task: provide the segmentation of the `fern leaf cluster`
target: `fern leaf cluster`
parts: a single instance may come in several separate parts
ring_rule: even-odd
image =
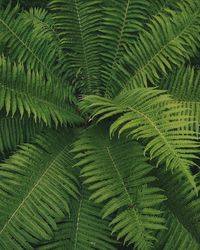
[[[70,137],[63,136],[63,130],[61,133],[50,131],[43,136],[38,136],[35,140],[33,144],[26,144],[22,146],[19,151],[8,160],[1,164],[0,172],[1,178],[1,206],[0,208],[2,221],[1,219],[0,244],[1,248],[14,248],[15,243],[19,249],[19,245],[25,248],[30,248],[30,244],[37,242],[37,240],[47,240],[51,238],[53,232],[57,227],[55,220],[63,219],[69,211],[69,196],[77,198],[78,192],[78,181],[75,174],[70,170],[73,160],[69,153]],[[51,145],[56,142],[56,148],[52,149]],[[24,233],[24,235],[21,234],[21,229]]]
[[[199,56],[200,42],[200,4],[199,0],[54,0],[49,0],[46,8],[32,7],[24,9],[13,1],[9,4],[0,1],[0,250],[54,249],[59,250],[164,250],[200,250],[200,175],[199,168],[200,142],[200,86]]]

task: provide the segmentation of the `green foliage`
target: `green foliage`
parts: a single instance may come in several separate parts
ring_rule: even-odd
[[[155,178],[149,174],[153,167],[145,162],[147,160],[143,155],[142,148],[136,143],[131,141],[115,139],[111,141],[105,132],[106,128],[104,127],[100,129],[90,129],[82,136],[80,140],[76,142],[74,152],[78,153],[79,162],[75,165],[82,168],[80,176],[85,178],[83,183],[89,185],[89,189],[94,192],[89,198],[97,203],[104,203],[102,214],[103,218],[114,213],[117,213],[115,218],[110,223],[113,229],[113,233],[117,232],[118,236],[117,239],[124,238],[124,243],[133,243],[140,249],[149,249],[153,244],[156,239],[152,235],[152,231],[164,228],[163,224],[164,220],[160,217],[161,211],[156,209],[157,204],[164,200],[164,196],[161,193],[159,188],[152,186]],[[98,140],[94,137],[98,134]]]
[[[115,244],[114,240],[110,239],[110,230],[108,226],[108,221],[101,219],[100,215],[101,211],[101,207],[88,200],[89,196],[89,191],[83,190],[79,201],[72,201],[71,208],[72,212],[69,218],[66,219],[58,224],[58,231],[53,239],[49,242],[44,243],[44,245],[35,248],[38,249],[67,249],[71,250],[76,249],[90,250],[95,249],[101,250],[102,249],[109,250],[113,250],[117,249],[111,244]],[[94,228],[94,225],[98,225],[99,226]]]
[[[187,66],[182,66],[181,68],[176,70],[166,77],[162,79],[162,80],[159,87],[168,91],[168,93],[172,94],[178,101],[182,103],[184,107],[188,110],[188,113],[196,118],[195,126],[194,128],[197,132],[198,135],[199,133],[200,119],[200,70],[193,68],[195,67]]]
[[[168,13],[162,13],[156,16],[148,23],[148,27],[145,32],[141,32],[137,39],[133,45],[128,44],[126,47],[127,54],[125,58],[121,61],[115,74],[114,80],[113,84],[117,84],[119,89],[123,88],[130,89],[140,86],[147,86],[148,82],[154,85],[159,81],[161,74],[167,74],[174,66],[178,67],[197,52],[200,42],[198,28],[200,24],[200,20],[199,16],[200,10],[200,6],[199,1],[189,1],[188,4],[181,6],[181,11],[172,13],[172,17],[170,19]]]
[[[101,33],[102,59],[101,76],[103,87],[103,91],[108,95],[113,90],[113,86],[110,84],[113,76],[114,76],[118,62],[121,60],[124,55],[125,51],[124,47],[128,44],[132,44],[134,40],[132,39],[137,37],[139,31],[141,31],[147,18],[147,11],[150,6],[149,1],[139,1],[141,0],[134,1],[128,0],[112,1],[114,0],[105,3],[105,13],[103,19]]]
[[[165,191],[165,195],[167,196],[166,205],[165,203],[166,211],[165,216],[167,225],[169,229],[168,233],[164,232],[159,233],[158,238],[158,242],[156,245],[155,249],[199,249],[199,245],[200,239],[199,234],[200,222],[199,218],[200,202],[199,198],[194,194],[190,184],[184,177],[180,171],[176,171],[174,175],[173,175],[159,171],[158,170],[156,174],[159,179],[159,184]],[[200,186],[198,180],[198,192]],[[176,241],[173,240],[176,239]]]
[[[200,0],[61,0],[39,1],[2,1],[0,3],[0,250],[48,249],[87,250],[151,250],[171,250],[200,249],[200,179],[199,164],[200,146],[199,142],[200,112],[200,72],[198,68],[200,41],[199,31],[200,19]]]
[[[23,119],[25,118],[20,119],[20,117],[8,117],[0,116],[0,139],[1,137],[0,144],[0,152],[3,153],[10,151],[16,150],[16,146],[24,142],[29,142],[32,137],[41,130],[42,130],[43,126],[42,124],[38,124],[34,123],[33,119]]]
[[[11,62],[8,58],[2,57],[0,59],[0,95],[1,99],[0,106],[0,110],[5,108],[7,114],[12,114],[13,117],[17,111],[23,118],[24,112],[28,116],[33,115],[35,120],[43,121],[48,125],[50,125],[52,121],[57,125],[59,123],[63,123],[80,122],[81,120],[78,115],[75,114],[75,110],[70,105],[68,109],[65,100],[65,93],[64,86],[60,87],[49,81],[46,82],[44,75],[27,67],[26,70],[22,63],[15,64]]]
[[[53,12],[53,19],[55,23],[55,28],[61,41],[61,46],[67,53],[63,60],[64,74],[68,73],[67,74],[68,79],[74,83],[79,88],[86,82],[88,84],[84,84],[84,88],[89,89],[86,91],[90,91],[96,92],[96,84],[98,73],[98,68],[100,64],[99,60],[98,49],[99,43],[99,39],[97,35],[99,28],[99,24],[101,17],[101,11],[99,7],[101,0],[89,0],[85,1],[79,0],[52,0],[50,4],[50,8]]]
[[[78,192],[78,181],[75,174],[72,170],[73,160],[69,152],[70,147],[73,137],[69,130],[57,132],[50,130],[45,134],[38,135],[32,144],[24,144],[13,156],[0,165],[1,187],[1,204],[0,208],[1,216],[0,245],[1,249],[10,249],[22,247],[26,249],[31,249],[31,244],[35,244],[39,240],[49,240],[53,235],[53,230],[57,230],[56,221],[64,218],[69,211],[69,196],[77,198]],[[51,147],[54,142],[55,147]],[[20,234],[22,230],[24,233]]]
[[[146,143],[145,153],[149,152],[150,159],[157,159],[157,165],[165,163],[167,169],[173,170],[176,168],[180,168],[188,178],[193,186],[196,187],[194,179],[188,167],[194,165],[194,162],[190,160],[190,158],[194,159],[195,155],[190,152],[198,152],[199,144],[195,139],[194,131],[188,129],[188,127],[192,118],[179,103],[172,101],[170,97],[161,90],[156,90],[152,88],[137,88],[128,92],[123,92],[112,100],[101,97],[91,96],[87,97],[83,107],[95,110],[94,116],[100,116],[99,121],[113,116],[120,115],[118,119],[115,119],[110,128],[110,134],[113,135],[118,130],[118,134],[126,133],[130,137],[134,139],[144,139]]]

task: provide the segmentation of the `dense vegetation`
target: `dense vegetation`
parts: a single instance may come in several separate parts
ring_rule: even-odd
[[[200,250],[200,176],[199,167],[200,83],[199,49],[200,45],[200,0],[56,0],[44,1],[19,1],[21,5],[12,0],[10,4],[2,0],[0,14],[0,250],[40,249],[93,250],[135,249],[142,250]]]

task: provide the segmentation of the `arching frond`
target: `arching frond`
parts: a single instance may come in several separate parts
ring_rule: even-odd
[[[18,117],[1,117],[0,115],[0,152],[3,153],[6,151],[15,150],[17,145],[19,145],[26,142],[29,142],[30,138],[31,138],[42,129],[43,125],[41,124],[35,123],[32,118],[28,120],[26,119],[22,119]]]
[[[200,245],[197,242],[192,236],[174,215],[168,211],[167,210],[165,214],[166,220],[166,226],[168,229],[167,231],[163,231],[159,234],[158,239],[158,243],[155,244],[154,249],[157,250],[183,250],[187,249],[198,250],[200,249]]]
[[[21,15],[17,15],[19,10],[17,5],[14,9],[9,5],[5,10],[1,10],[0,15],[0,36],[1,42],[6,42],[9,48],[9,52],[12,57],[13,58],[27,64],[36,70],[41,69],[46,73],[50,75],[55,72],[52,72],[55,66],[55,49],[51,45],[46,42],[42,35],[34,33],[33,30],[32,20],[28,20],[24,19]]]
[[[160,12],[167,11],[169,13],[174,10],[176,11],[180,11],[180,7],[181,8],[185,5],[187,6],[190,2],[191,4],[191,0],[150,0],[151,4],[149,9],[150,15],[150,16],[154,16],[159,14]]]
[[[106,128],[93,128],[86,131],[74,145],[74,151],[79,160],[76,166],[81,168],[81,176],[85,179],[84,183],[89,185],[89,189],[94,191],[90,198],[96,202],[103,204],[102,214],[104,218],[113,213],[114,218],[111,223],[113,229],[112,233],[117,233],[117,239],[123,238],[125,243],[134,244],[137,249],[145,250],[150,248],[156,239],[152,236],[152,231],[157,230],[162,230],[164,221],[160,215],[161,212],[154,207],[165,199],[158,188],[152,186],[155,178],[149,174],[152,169],[151,165],[147,164],[146,158],[144,158],[142,149],[138,143],[125,140],[110,139],[106,132]]]
[[[0,56],[0,110],[5,107],[7,114],[11,113],[13,117],[13,115],[18,111],[22,117],[25,113],[29,115],[33,114],[35,119],[42,120],[47,124],[50,125],[52,121],[57,125],[59,123],[76,123],[81,121],[81,119],[76,113],[76,111],[65,102],[65,90],[64,86],[61,88],[57,88],[57,86],[52,84],[51,81],[45,81],[44,75],[36,71],[32,71],[31,69],[27,69],[21,64],[10,63],[10,60]]]
[[[114,0],[107,2],[106,0],[103,6],[104,7],[101,34],[102,39],[101,42],[102,51],[101,52],[102,65],[101,72],[101,85],[103,85],[104,91],[106,95],[110,94],[106,92],[112,91],[112,86],[110,82],[115,72],[117,64],[124,55],[124,45],[131,43],[132,44],[138,33],[143,27],[147,17],[146,13],[149,7],[149,1],[131,0],[126,0],[112,1]]]
[[[199,179],[197,188],[198,190],[198,195],[194,194],[190,183],[179,170],[174,171],[173,175],[168,172],[161,171],[161,168],[155,173],[159,180],[159,186],[164,190],[167,197],[166,204],[166,214],[168,231],[165,235],[161,233],[159,237],[160,239],[158,243],[159,249],[173,249],[200,249],[200,201],[199,192],[200,190]],[[195,247],[188,247],[193,246]]]
[[[77,80],[79,84],[78,87],[80,89],[83,84],[84,88],[81,91],[89,90],[90,92],[94,92],[96,87],[95,83],[97,80],[98,70],[100,64],[99,59],[99,39],[97,35],[100,28],[100,21],[101,11],[99,5],[102,0],[95,0],[97,1],[90,0],[86,1],[82,0],[50,0],[50,8],[53,12],[53,18],[55,23],[55,27],[61,40],[63,49],[67,52],[67,57],[64,63],[64,72],[67,76],[70,81],[75,83]]]
[[[17,5],[14,9],[9,4],[6,9],[0,11],[0,39],[1,43],[5,43],[8,49],[7,53],[13,60],[21,62],[26,64],[30,68],[42,72],[42,74],[46,76],[46,78],[54,83],[54,85],[60,86],[65,85],[66,89],[67,96],[69,100],[73,100],[71,87],[68,89],[64,78],[61,73],[61,63],[58,64],[59,59],[58,55],[60,50],[57,52],[58,46],[55,46],[55,43],[53,39],[49,39],[49,34],[52,31],[45,32],[45,30],[39,33],[35,25],[39,25],[39,29],[41,26],[35,22],[33,18],[24,18],[24,14],[20,15],[18,14],[19,10]]]
[[[0,188],[0,249],[33,249],[31,246],[42,240],[49,240],[53,235],[53,230],[57,230],[56,222],[66,217],[69,212],[69,199],[71,196],[76,198],[78,193],[78,182],[71,165],[74,165],[74,160],[69,152],[71,144],[73,140],[73,131],[64,130],[56,131],[51,130],[43,135],[37,136],[32,144],[24,144],[18,152],[5,161],[5,163],[0,164],[0,180],[1,178]]]
[[[116,75],[113,79],[113,84],[117,84],[119,88],[123,88],[130,89],[139,86],[147,86],[149,81],[154,86],[160,78],[161,74],[165,74],[175,66],[180,66],[184,61],[188,59],[196,53],[197,49],[200,45],[199,34],[198,28],[200,24],[200,5],[198,1],[192,0],[185,6],[183,3],[180,13],[173,12],[171,18],[165,13],[161,14],[155,17],[148,25],[148,30],[142,32],[138,39],[133,46],[127,46],[126,50],[128,55],[127,58],[120,63],[117,70]]]
[[[102,220],[100,216],[101,208],[100,206],[95,204],[89,200],[89,195],[88,191],[83,191],[79,201],[73,201],[71,207],[72,212],[70,218],[63,222],[59,224],[58,229],[59,231],[55,232],[55,237],[49,242],[44,243],[42,246],[35,248],[41,250],[51,249],[55,249],[80,250],[115,250],[114,241],[111,237],[111,232],[108,226],[108,220]]]
[[[55,30],[54,23],[52,16],[46,9],[35,8],[31,8],[27,11],[21,13],[22,16],[26,21],[29,20],[32,22],[33,26],[33,32],[37,34],[43,35],[43,38],[47,40],[49,43],[50,41],[53,47],[54,45],[55,51],[57,54],[58,60],[62,60],[60,59],[63,58],[65,53],[62,51],[61,46],[61,41],[58,35]]]
[[[200,70],[196,70],[194,67],[188,66],[182,66],[181,68],[168,75],[168,77],[164,78],[159,85],[160,88],[163,89],[167,90],[175,99],[181,102],[186,109],[188,109],[188,113],[189,113],[196,118],[195,129],[199,134],[200,120]]]
[[[99,120],[109,118],[118,115],[119,119],[115,119],[110,129],[111,135],[118,130],[120,134],[125,132],[129,136],[133,138],[146,140],[146,145],[145,152],[149,152],[150,158],[153,159],[157,159],[157,165],[164,163],[168,169],[174,170],[174,169],[179,168],[183,171],[195,188],[195,183],[194,178],[188,167],[194,165],[193,160],[196,157],[195,154],[199,149],[199,145],[196,140],[197,139],[193,131],[188,129],[188,127],[191,122],[192,118],[184,108],[175,102],[173,102],[171,98],[161,90],[157,90],[152,88],[138,88],[131,91],[125,92],[122,93],[113,100],[95,96],[89,96],[85,98],[86,101],[84,105],[87,109],[93,109],[94,116],[100,116]]]

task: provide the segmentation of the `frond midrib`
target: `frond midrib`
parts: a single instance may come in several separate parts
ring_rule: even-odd
[[[168,142],[166,138],[162,132],[158,127],[155,122],[144,113],[139,110],[129,106],[128,108],[132,111],[137,113],[141,116],[145,118],[152,126],[157,132],[159,136],[160,136],[164,143],[176,158],[180,159],[175,151],[171,146],[169,142]]]
[[[23,206],[30,196],[34,191],[40,183],[42,179],[45,175],[53,166],[59,156],[68,148],[68,143],[65,147],[60,150],[56,152],[56,157],[49,162],[47,163],[50,163],[47,168],[39,178],[39,180],[36,180],[36,183],[33,183],[33,187],[31,189],[25,196],[22,201],[19,205],[15,210],[12,215],[7,221],[3,227],[0,232],[0,235],[3,234],[4,230],[5,232],[7,228],[12,220],[17,214],[17,213]]]
[[[127,19],[128,11],[130,4],[130,0],[127,1],[127,2],[125,11],[123,19],[123,23],[121,28],[119,37],[116,52],[115,50],[115,54],[112,64],[110,71],[110,75],[108,79],[107,83],[110,83],[111,80],[113,75],[113,71],[114,71],[117,64],[117,61],[120,50],[121,44],[122,39],[125,27],[126,19]]]
[[[81,211],[83,200],[82,196],[79,201],[78,211],[77,214],[76,225],[75,229],[74,242],[74,250],[78,249],[77,248],[78,239],[79,225],[81,215]]]
[[[187,177],[191,184],[194,188],[197,193],[197,188],[194,179],[191,180],[191,177],[188,172],[187,167],[183,162],[181,158],[179,156],[175,150],[168,141],[165,136],[160,130],[154,121],[145,114],[139,110],[129,106],[128,108],[134,112],[138,113],[140,115],[146,119],[152,126],[157,132],[159,136],[163,141],[164,143],[172,154],[177,160],[179,164],[179,166],[183,172]]]
[[[132,81],[134,81],[134,80],[137,76],[141,74],[141,72],[145,71],[145,70],[159,54],[163,52],[168,45],[177,39],[183,34],[184,34],[187,29],[191,24],[194,19],[195,19],[197,15],[198,17],[199,12],[199,8],[196,12],[196,15],[193,15],[193,19],[192,17],[189,22],[181,32],[174,38],[166,43],[149,61],[148,59],[147,63],[142,67],[141,67],[135,71],[134,75],[131,77],[130,78],[127,84],[122,91],[122,92],[127,90],[130,86]]]
[[[114,168],[120,180],[124,190],[130,202],[130,206],[132,204],[132,200],[129,194],[123,179],[120,173],[114,160],[110,151],[109,147],[106,147],[106,150],[111,161],[113,166],[114,166]]]
[[[88,64],[88,60],[86,54],[84,41],[84,37],[83,35],[81,22],[80,17],[78,6],[77,0],[74,0],[74,3],[75,7],[78,20],[79,29],[80,33],[80,37],[81,45],[83,53],[84,63],[85,61],[85,67],[84,69],[86,73],[87,79],[86,78],[88,86],[91,86],[89,85],[90,83],[90,77]]]
[[[4,20],[0,18],[0,22],[6,27],[13,36],[15,36],[16,39],[20,41],[20,42],[33,56],[47,71],[51,76],[52,74],[52,69],[51,69],[45,65],[43,61],[39,58],[29,46],[27,46],[27,44],[23,42],[19,36],[10,28],[8,24],[4,22]]]

